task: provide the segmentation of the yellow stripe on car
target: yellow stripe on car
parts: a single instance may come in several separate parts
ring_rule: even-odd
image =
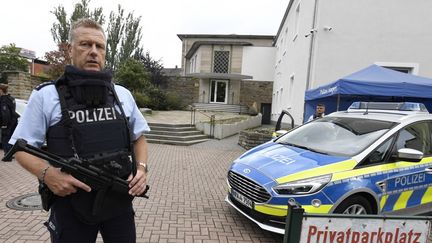
[[[384,207],[386,203],[389,196],[390,195],[385,195],[383,196],[382,197],[380,203],[380,209],[381,211]]]
[[[398,199],[393,207],[393,209],[394,211],[406,208],[407,204],[407,203],[413,192],[412,190],[410,191],[406,191],[402,192]]]
[[[329,212],[333,206],[334,205],[321,205],[318,207],[313,206],[309,205],[306,205],[301,207],[305,209],[305,212],[310,213],[329,213]]]
[[[414,164],[409,162],[399,162],[384,164],[363,168],[347,171],[337,172],[333,174],[332,181],[336,181],[365,175],[380,172],[384,173],[391,170],[398,170],[414,166],[414,165],[419,166],[419,165],[431,163],[432,159],[432,157],[422,159],[420,162]]]
[[[358,163],[354,160],[348,160],[336,163],[318,167],[313,169],[303,171],[276,179],[276,181],[280,184],[281,184],[292,181],[314,177],[331,173],[335,171],[341,171],[352,170],[355,166]]]
[[[278,205],[260,204],[258,205],[254,205],[254,209],[259,212],[269,215],[280,216],[286,216],[287,214],[287,212],[288,206]]]
[[[275,179],[279,184],[319,176],[331,173],[333,173],[332,180],[330,181],[337,181],[341,180],[365,175],[380,172],[384,172],[397,169],[401,169],[413,166],[413,163],[409,162],[399,162],[384,164],[357,169],[352,169],[357,165],[357,161],[353,160],[346,160],[340,162],[303,171],[286,176]],[[414,163],[417,165],[427,164],[432,162],[432,157],[423,158],[420,162]]]
[[[421,204],[431,203],[432,201],[432,186],[428,187],[428,188],[424,194],[421,200]]]
[[[286,206],[281,205],[261,204],[256,204],[255,206],[254,204],[254,209],[259,212],[269,215],[278,216],[286,216],[287,214],[288,207]],[[306,213],[328,213],[334,205],[322,205],[318,207],[313,206],[309,205],[302,205],[301,207],[304,209]]]

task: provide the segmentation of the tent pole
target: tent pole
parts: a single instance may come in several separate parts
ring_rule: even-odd
[[[340,99],[340,94],[338,94],[337,97],[337,105],[336,109],[338,109],[335,111],[339,111]]]

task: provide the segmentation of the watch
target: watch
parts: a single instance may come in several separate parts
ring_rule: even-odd
[[[147,164],[143,162],[139,162],[138,166],[142,166],[144,168],[144,172],[148,173],[148,165]]]

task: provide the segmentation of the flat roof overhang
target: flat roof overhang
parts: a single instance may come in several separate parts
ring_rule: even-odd
[[[239,41],[198,41],[194,42],[189,50],[186,55],[186,59],[190,59],[200,46],[205,45],[228,45],[247,46],[252,46],[253,44],[249,42]]]
[[[186,74],[184,77],[194,78],[198,78],[205,79],[203,78],[214,79],[235,79],[239,80],[248,79],[252,79],[253,77],[254,76],[240,74],[224,73],[188,73],[190,74]]]

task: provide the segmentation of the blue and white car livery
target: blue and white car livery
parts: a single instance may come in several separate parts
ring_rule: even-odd
[[[228,173],[229,192],[226,201],[240,212],[264,229],[283,234],[288,201],[294,201],[300,204],[307,213],[381,214],[424,214],[432,211],[432,117],[424,106],[410,103],[384,104],[384,108],[392,107],[392,110],[374,110],[374,105],[369,105],[368,109],[363,109],[363,103],[357,103],[347,111],[333,113],[325,117],[305,124],[296,128],[276,139],[249,150],[233,162]],[[406,111],[407,107],[413,111]]]

